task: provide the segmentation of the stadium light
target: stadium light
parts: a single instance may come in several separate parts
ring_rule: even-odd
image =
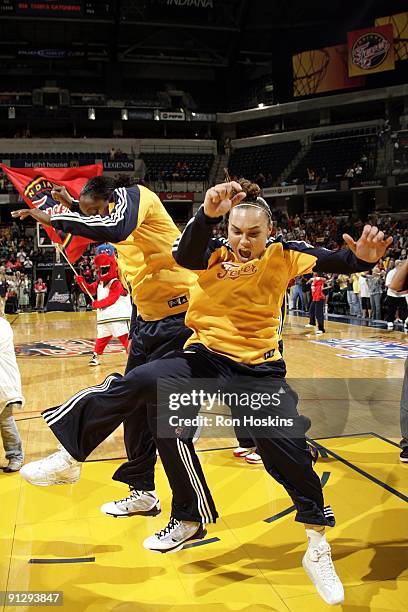
[[[264,107],[264,103],[259,103],[258,106],[258,108],[263,108]]]
[[[15,119],[16,117],[15,107],[14,106],[10,106],[8,109],[8,119]]]
[[[126,109],[122,109],[121,112],[121,118],[123,121],[127,121],[128,119],[128,110]]]
[[[90,120],[94,120],[96,119],[96,115],[95,110],[94,108],[88,108],[88,119]]]

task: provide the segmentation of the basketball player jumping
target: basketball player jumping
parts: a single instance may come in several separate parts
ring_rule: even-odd
[[[126,418],[136,413],[139,407],[157,401],[157,379],[162,379],[174,390],[187,380],[211,378],[218,387],[225,389],[237,386],[266,393],[281,389],[280,415],[298,423],[297,397],[285,381],[286,368],[278,347],[281,304],[289,279],[312,272],[352,272],[371,268],[385,252],[392,240],[374,227],[366,226],[357,243],[348,235],[343,236],[350,250],[330,251],[301,242],[267,241],[271,230],[270,212],[261,200],[254,199],[241,203],[240,185],[233,182],[216,186],[207,191],[204,203],[175,244],[174,257],[179,264],[189,269],[203,271],[191,291],[186,323],[193,331],[183,350],[132,370],[126,376],[110,375],[102,385],[78,393],[62,405],[44,412],[45,420],[71,457],[73,470],[77,461],[81,461]],[[343,587],[335,571],[324,532],[325,526],[334,526],[334,515],[330,508],[324,505],[321,483],[312,467],[312,461],[303,432],[295,428],[293,435],[285,428],[268,427],[261,429],[254,427],[251,432],[266,469],[289,493],[297,510],[295,520],[305,524],[309,544],[303,560],[303,566],[323,599],[330,604],[341,603],[344,597]],[[187,540],[204,538],[204,523],[215,522],[218,515],[189,435],[170,427],[160,442],[160,454],[173,492],[172,515],[166,527],[144,541],[145,548],[161,552],[179,550]],[[59,476],[51,462],[43,460],[26,465],[26,478],[34,483],[42,479],[44,485],[58,482]],[[229,247],[212,238],[212,227],[233,207],[228,228]],[[277,412],[263,405],[258,416],[270,417]],[[159,415],[154,411],[157,425]]]

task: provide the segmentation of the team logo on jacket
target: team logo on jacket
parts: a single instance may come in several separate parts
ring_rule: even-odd
[[[241,276],[247,276],[254,275],[258,271],[258,267],[254,263],[243,264],[245,265],[234,263],[229,262],[225,262],[220,265],[222,269],[217,275],[217,279],[223,279],[227,278],[234,279],[238,278]]]

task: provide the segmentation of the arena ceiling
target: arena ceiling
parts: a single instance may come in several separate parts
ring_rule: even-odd
[[[36,75],[62,77],[67,74],[84,78],[99,75],[108,83],[120,75],[121,79],[164,78],[229,84],[228,89],[268,74],[285,89],[291,69],[291,57],[294,52],[344,42],[347,31],[371,25],[376,17],[406,10],[406,1],[363,0],[353,4],[339,0],[207,0],[45,0],[35,2],[14,0],[0,0],[0,74],[4,77],[15,74],[16,62]]]
[[[279,61],[279,51],[286,53],[342,41],[346,31],[371,24],[376,16],[406,10],[406,2],[369,0],[353,4],[339,0],[305,2],[301,0],[143,0],[93,1],[75,0],[21,3],[17,0],[0,0],[0,55],[6,57],[16,52],[44,48],[86,50],[88,58],[94,61],[135,62],[208,66],[219,68],[242,64],[264,65]],[[29,8],[34,5],[45,7],[35,10]]]

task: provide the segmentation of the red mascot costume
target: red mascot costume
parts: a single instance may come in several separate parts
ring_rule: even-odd
[[[98,357],[102,354],[112,337],[118,338],[127,351],[128,345],[128,335],[132,308],[129,296],[118,278],[118,270],[113,247],[108,244],[97,246],[94,262],[98,279],[93,283],[87,283],[82,276],[77,276],[76,280],[81,289],[89,292],[93,297],[96,293],[97,299],[92,302],[92,307],[97,310],[97,337],[94,348],[94,352],[88,365],[95,366],[100,364]]]

